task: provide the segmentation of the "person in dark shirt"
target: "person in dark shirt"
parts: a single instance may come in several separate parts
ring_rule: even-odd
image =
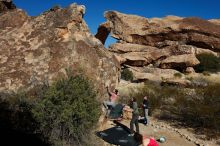
[[[147,96],[145,96],[143,102],[142,107],[143,105],[144,115],[145,120],[144,124],[147,125],[149,124],[148,111],[149,105]]]

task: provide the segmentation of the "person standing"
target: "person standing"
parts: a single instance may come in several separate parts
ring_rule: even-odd
[[[130,126],[131,134],[129,134],[129,136],[133,136],[134,134],[134,124],[136,128],[136,132],[139,133],[139,125],[138,120],[139,116],[138,105],[135,97],[132,98],[131,108],[133,109],[132,114],[132,118],[130,122]]]
[[[114,108],[116,105],[117,99],[118,101],[118,96],[119,94],[117,89],[116,88],[113,92],[109,91],[109,87],[107,85],[106,89],[107,87],[107,91],[109,95],[109,97],[110,97],[108,101],[104,101],[104,103],[103,104],[106,110],[106,116],[108,117],[112,108]]]
[[[144,124],[147,125],[149,124],[148,112],[149,110],[148,109],[149,107],[148,98],[149,97],[145,96],[143,102],[142,106],[143,104],[144,115],[144,119],[145,117],[144,121],[145,119]]]

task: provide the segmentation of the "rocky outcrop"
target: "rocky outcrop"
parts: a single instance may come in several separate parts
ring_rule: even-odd
[[[160,67],[163,68],[170,68],[170,69],[172,68],[183,71],[188,67],[191,67],[199,64],[199,60],[197,59],[195,55],[191,54],[183,54],[185,55],[181,55],[171,56],[165,59],[160,63]]]
[[[110,51],[115,53],[116,56],[120,56],[120,58],[123,58],[123,62],[121,61],[122,66],[124,64],[125,64],[133,66],[145,66],[150,64],[161,58],[165,58],[171,55],[170,49],[159,49],[155,47],[140,45],[136,44],[124,43],[123,44],[119,43],[116,43],[110,46]]]
[[[220,50],[220,26],[208,21],[197,18],[182,18],[173,16],[169,16],[162,19],[157,18],[149,19],[142,17],[134,15],[128,15],[124,14],[114,11],[109,11],[104,14],[106,18],[110,23],[111,31],[114,38],[125,41],[130,43],[154,46],[158,43],[162,42],[166,40],[177,41],[181,41],[186,44],[190,44],[198,47],[210,49],[215,50]]]
[[[173,69],[163,69],[151,67],[139,67],[125,66],[128,67],[130,71],[132,71],[134,79],[136,82],[140,82],[148,80],[152,81],[159,82],[163,81],[164,79],[168,80],[173,79],[175,74],[181,74],[180,72]]]
[[[98,31],[96,35],[94,36],[97,38],[104,44],[110,32],[110,28],[109,23],[103,23],[99,25]]]
[[[140,67],[144,68],[149,67],[153,68],[157,70],[169,69],[178,71],[183,72],[191,73],[195,73],[194,68],[192,68],[200,63],[196,56],[200,54],[207,53],[212,54],[216,56],[220,53],[220,27],[218,19],[210,20],[203,20],[199,18],[192,17],[188,18],[184,18],[175,16],[169,16],[162,18],[152,18],[150,19],[135,15],[129,15],[125,14],[115,11],[108,11],[104,13],[107,20],[99,29],[103,28],[107,24],[106,28],[107,32],[111,31],[111,36],[118,39],[117,43],[113,44],[109,47],[109,51],[113,52],[118,60],[122,66],[125,66],[131,69],[135,75],[135,80],[143,80],[151,78],[151,79],[155,80],[156,77],[152,74],[150,74],[144,70],[136,72],[133,69],[136,67]],[[96,37],[101,40],[107,37],[102,37],[102,39]]]
[[[24,11],[20,10],[17,9],[17,10],[12,11],[3,13],[0,15],[1,19],[0,22],[1,32],[5,31],[6,33],[11,27],[11,29],[13,28],[15,29],[21,27],[25,22],[29,21],[30,17],[28,17],[26,13]],[[4,43],[3,44],[4,46]]]
[[[85,12],[85,7],[74,4],[72,4],[64,9],[57,7],[50,10],[37,17],[29,17],[24,11],[16,9],[16,10],[5,12],[0,15],[0,63],[0,91],[3,92],[16,91],[20,89],[29,89],[39,84],[47,83],[50,84],[59,78],[67,76],[69,70],[74,74],[83,73],[95,82],[95,86],[99,92],[100,98],[105,93],[104,89],[106,85],[115,86],[118,81],[118,75],[119,67],[117,64],[117,60],[112,57],[112,54],[105,50],[101,42],[92,35],[83,19],[83,16]]]
[[[0,13],[10,10],[14,9],[17,7],[13,4],[12,0],[0,0]]]
[[[220,25],[220,19],[212,19],[210,20],[209,21],[217,25]]]
[[[156,47],[149,46],[136,44],[126,43],[114,43],[116,44],[112,44],[112,45],[108,47],[112,50],[109,51],[119,54],[120,54],[132,52],[147,52],[157,49]]]

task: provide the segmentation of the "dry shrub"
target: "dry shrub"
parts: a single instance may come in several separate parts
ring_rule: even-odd
[[[203,129],[204,133],[208,136],[220,136],[220,91],[220,83],[210,84],[203,88],[198,88],[190,89],[175,87],[165,86],[161,86],[157,84],[147,82],[144,87],[139,89],[139,92],[135,94],[130,95],[137,97],[140,105],[145,95],[149,96],[149,107],[150,113],[154,113],[154,111],[159,110],[161,111],[159,117],[168,120],[176,121],[186,126],[193,127],[197,129]]]

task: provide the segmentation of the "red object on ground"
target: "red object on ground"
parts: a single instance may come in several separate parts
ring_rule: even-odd
[[[151,138],[150,137],[150,141],[148,145],[146,146],[159,146],[156,141],[157,140],[155,140]]]
[[[143,146],[159,146],[155,139],[153,138],[149,138],[145,136],[143,138]]]

